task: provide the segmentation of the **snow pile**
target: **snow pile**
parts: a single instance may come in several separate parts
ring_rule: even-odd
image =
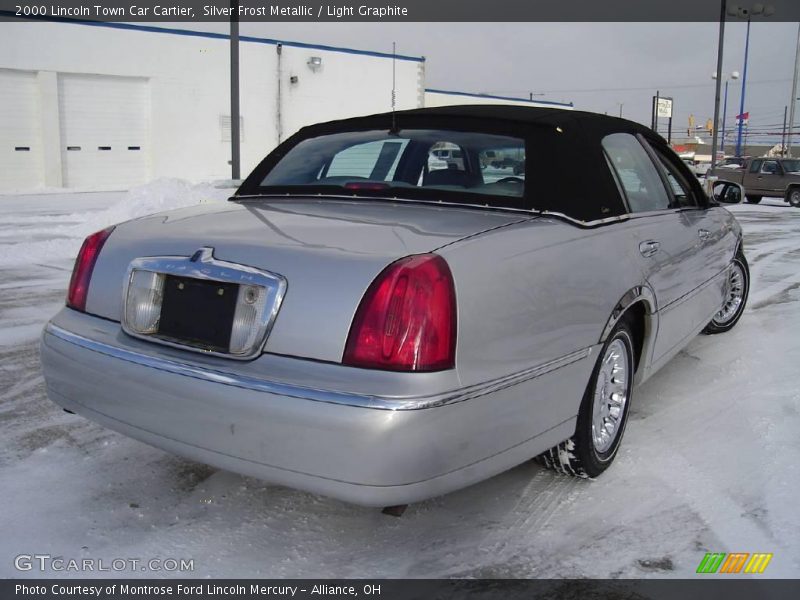
[[[186,181],[178,179],[160,179],[148,184],[132,188],[123,199],[100,213],[92,213],[79,227],[83,236],[113,224],[164,211],[187,207],[207,202],[224,201],[233,193],[233,189],[218,189],[208,183],[194,185]]]
[[[28,222],[24,219],[19,220],[17,230],[7,231],[0,238],[0,266],[13,266],[73,260],[86,236],[108,226],[155,213],[204,203],[225,201],[233,192],[233,188],[217,188],[211,183],[192,184],[186,181],[177,179],[159,179],[150,183],[133,188],[119,201],[99,211],[80,212],[43,217],[31,217]],[[69,202],[69,195],[64,201]]]

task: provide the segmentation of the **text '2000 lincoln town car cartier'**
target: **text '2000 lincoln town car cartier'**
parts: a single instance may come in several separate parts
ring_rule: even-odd
[[[76,261],[65,308],[46,325],[42,341],[42,359],[49,397],[62,407],[136,439],[198,461],[276,483],[369,506],[396,506],[450,492],[490,477],[536,456],[550,469],[595,478],[611,464],[619,448],[635,386],[653,374],[700,332],[717,333],[732,329],[744,310],[750,280],[739,223],[701,185],[661,138],[639,124],[600,115],[543,108],[476,106],[412,110],[308,126],[279,146],[250,175],[229,201],[165,212],[113,226],[87,237]]]

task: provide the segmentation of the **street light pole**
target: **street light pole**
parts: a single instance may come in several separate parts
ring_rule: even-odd
[[[729,82],[726,78],[725,85],[725,89],[723,109],[722,128],[721,136],[720,151],[724,154],[724,148],[725,140],[727,111],[728,91],[728,86]]]
[[[792,139],[795,114],[795,106],[797,99],[798,72],[800,69],[800,25],[798,25],[798,33],[796,54],[795,59],[792,89],[789,118],[786,152],[787,156],[791,157]]]
[[[738,71],[734,71],[729,75],[724,75],[725,83],[725,88],[723,106],[723,115],[721,125],[717,120],[715,123],[712,134],[716,135],[717,129],[721,129],[721,135],[719,143],[719,149],[721,153],[724,153],[724,149],[725,141],[727,112],[728,88],[729,80],[732,79],[736,80],[740,76]],[[712,73],[712,79],[719,79],[717,73]],[[712,153],[716,155],[716,150],[712,149]]]
[[[238,14],[232,0],[231,4],[232,8],[230,22],[230,83],[231,119],[230,123],[231,139],[231,176],[234,181],[240,179],[240,114],[239,91],[239,27]]]
[[[748,61],[751,20],[753,15],[768,17],[772,16],[776,9],[771,5],[763,5],[759,3],[749,8],[731,6],[731,15],[742,19],[747,18],[746,40],[740,99],[740,106],[738,122],[738,129],[736,151],[736,156],[741,158],[741,151],[742,133],[744,121],[741,117],[745,111],[745,100],[747,69]]]
[[[736,150],[736,156],[741,158],[741,146],[743,129],[746,85],[749,47],[749,42],[751,19],[748,13],[747,23],[746,38],[744,61],[740,99],[740,107],[738,119],[738,128]]]
[[[714,116],[714,126],[712,138],[712,145],[711,168],[713,169],[716,164],[716,160],[718,141],[718,132],[720,96],[721,89],[724,37],[725,22],[726,16],[726,0],[721,0],[721,7],[719,28],[718,51],[716,75],[715,95]],[[726,95],[727,93],[727,81],[726,83]]]

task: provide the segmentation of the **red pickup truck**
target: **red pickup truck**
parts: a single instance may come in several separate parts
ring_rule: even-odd
[[[764,196],[771,197],[781,197],[794,207],[800,207],[800,159],[782,158],[761,158],[746,159],[741,167],[725,166],[720,166],[709,172],[707,176],[715,176],[720,181],[727,181],[740,184],[744,188],[746,201],[750,203],[759,203]]]

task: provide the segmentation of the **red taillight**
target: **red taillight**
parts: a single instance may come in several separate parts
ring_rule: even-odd
[[[66,305],[80,311],[85,311],[88,290],[93,269],[101,249],[114,228],[113,226],[90,235],[84,241],[75,262],[69,286]]]
[[[372,282],[359,306],[350,330],[342,363],[352,366],[399,371],[436,371],[454,367],[456,335],[456,306],[453,279],[447,263],[438,255],[426,254],[406,257],[391,264]]]

